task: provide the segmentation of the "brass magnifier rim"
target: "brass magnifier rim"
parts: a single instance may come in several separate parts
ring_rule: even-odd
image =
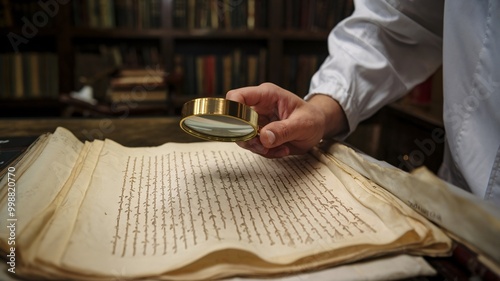
[[[258,133],[258,114],[250,107],[240,103],[222,98],[204,97],[206,98],[197,98],[189,101],[184,104],[182,110],[182,117],[180,124],[181,129],[187,133],[202,139],[216,141],[225,141],[229,142],[244,141],[254,138]],[[217,136],[200,132],[192,129],[186,125],[186,120],[194,116],[202,117],[205,116],[221,116],[228,118],[236,119],[246,124],[250,125],[253,129],[251,133],[240,136]]]

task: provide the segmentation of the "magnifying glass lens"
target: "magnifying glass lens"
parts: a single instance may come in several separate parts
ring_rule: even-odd
[[[254,129],[252,126],[238,119],[226,116],[208,115],[202,115],[200,116],[192,116],[188,118],[184,121],[185,126],[189,127],[189,128],[202,134],[220,137],[236,138],[246,136],[253,133]]]
[[[205,97],[194,99],[185,103],[182,110],[182,118],[180,122],[180,127],[186,132],[196,137],[207,140],[220,141],[245,141],[255,137],[258,133],[258,115],[252,108],[240,103],[220,98]]]

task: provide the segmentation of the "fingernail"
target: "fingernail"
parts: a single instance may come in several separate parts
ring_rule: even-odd
[[[276,138],[274,133],[271,131],[267,130],[266,132],[269,143],[271,145],[275,142]]]

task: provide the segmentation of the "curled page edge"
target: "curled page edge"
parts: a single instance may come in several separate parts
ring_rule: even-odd
[[[364,176],[372,180],[386,189],[427,218],[456,236],[469,243],[487,257],[496,263],[500,265],[500,238],[500,209],[492,204],[481,199],[466,191],[443,181],[423,166],[410,173],[406,172],[390,165],[360,153],[340,143],[333,143],[322,149],[340,161],[354,169]]]

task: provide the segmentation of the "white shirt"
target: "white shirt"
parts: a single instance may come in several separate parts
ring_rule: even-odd
[[[307,99],[316,93],[330,95],[340,103],[346,113],[351,133],[359,122],[369,117],[386,104],[398,99],[437,70],[443,64],[444,104],[444,121],[446,133],[446,150],[440,175],[446,180],[500,206],[500,0],[455,0],[451,1],[433,0],[355,0],[355,12],[332,30],[328,39],[329,56],[312,79]]]

